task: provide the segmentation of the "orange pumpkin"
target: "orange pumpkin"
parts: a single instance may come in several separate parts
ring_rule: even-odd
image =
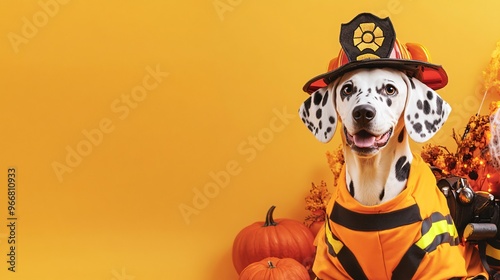
[[[282,259],[278,258],[270,257],[262,260],[258,262],[255,262],[246,267],[241,273],[238,280],[266,280],[270,279],[277,280],[311,280],[310,276],[308,272],[302,264],[291,258],[284,258]]]
[[[311,266],[314,258],[315,250],[313,243],[314,237],[309,229],[301,222],[291,219],[273,219],[273,213],[276,206],[272,206],[267,213],[265,222],[257,222],[250,225],[240,231],[236,237],[233,244],[232,258],[235,269],[239,273],[247,266],[252,263],[257,262],[267,257],[288,258],[292,258],[299,262],[308,270]]]
[[[323,228],[325,226],[325,222],[323,221],[316,221],[318,222],[313,222],[309,227],[310,230],[313,235],[313,236],[317,236],[317,235],[321,228]]]

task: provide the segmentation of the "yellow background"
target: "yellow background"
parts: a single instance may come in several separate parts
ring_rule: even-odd
[[[339,1],[188,0],[176,1],[9,0],[0,2],[0,178],[4,178],[0,193],[0,279],[237,279],[230,259],[233,238],[244,226],[263,219],[268,206],[277,205],[275,216],[303,220],[306,214],[304,200],[312,183],[332,179],[323,153],[338,147],[339,137],[327,145],[317,142],[296,116],[297,109],[307,96],[300,88],[308,79],[325,71],[329,60],[337,54],[340,24],[365,11],[392,18],[400,42],[420,42],[430,50],[434,62],[445,66],[450,79],[449,85],[439,93],[454,107],[450,120],[432,142],[453,145],[449,136],[453,127],[462,131],[469,117],[477,112],[482,95],[479,91],[481,75],[500,36],[499,5],[497,1],[433,1],[429,0]],[[7,169],[11,166],[17,167],[17,273],[7,272]],[[150,89],[133,102],[126,99],[138,93],[145,81]],[[79,160],[69,155],[78,148],[82,154]],[[482,111],[487,113],[487,104],[498,96],[489,96]],[[149,71],[155,70],[161,74],[155,81]],[[200,198],[199,192],[208,192],[210,198]],[[179,207],[192,211],[183,217]],[[88,133],[95,136],[92,144],[88,138]]]

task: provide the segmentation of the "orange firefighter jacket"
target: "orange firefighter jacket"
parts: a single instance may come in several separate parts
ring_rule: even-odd
[[[349,193],[344,180],[339,180],[327,208],[327,217],[325,225],[316,238],[317,252],[313,270],[319,279],[327,280],[332,279],[438,279],[463,278],[480,274],[486,276],[488,275],[482,266],[478,253],[472,245],[461,245],[444,196],[436,185],[436,180],[430,169],[420,156],[414,154],[406,189],[395,198],[382,204],[374,206],[364,206],[357,202]],[[345,178],[345,165],[339,178]]]

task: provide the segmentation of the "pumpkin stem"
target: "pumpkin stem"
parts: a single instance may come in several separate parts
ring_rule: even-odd
[[[268,262],[268,268],[271,269],[275,268],[275,267],[272,262],[273,261],[268,260],[267,264]]]
[[[271,206],[266,215],[266,219],[264,224],[263,227],[274,226],[276,226],[278,223],[275,222],[273,218],[273,213],[276,206],[272,205],[274,206]]]

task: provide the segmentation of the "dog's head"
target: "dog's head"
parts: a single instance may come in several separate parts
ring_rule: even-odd
[[[299,110],[301,119],[318,140],[325,143],[330,141],[335,132],[339,118],[343,125],[343,138],[347,145],[359,155],[368,156],[376,154],[379,150],[383,149],[398,130],[405,128],[410,137],[417,142],[424,142],[431,138],[441,127],[449,115],[451,108],[436,92],[418,80],[407,76],[404,72],[387,68],[382,69],[376,68],[369,69],[363,68],[345,74],[334,81],[327,86],[316,91],[303,103]]]

